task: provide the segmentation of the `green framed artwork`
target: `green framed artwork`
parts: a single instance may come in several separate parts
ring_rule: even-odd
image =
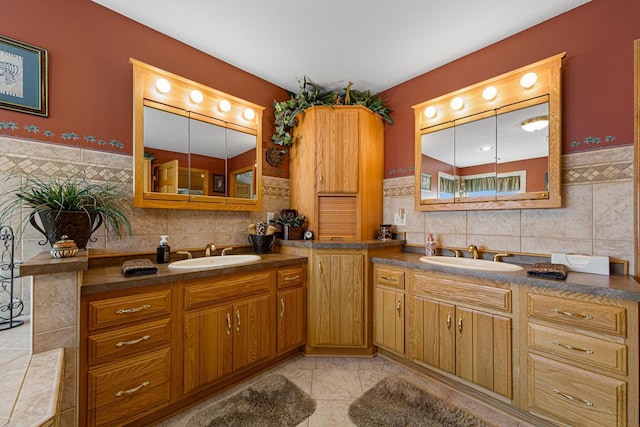
[[[0,108],[37,115],[48,117],[48,54],[47,50],[6,37],[0,35]]]

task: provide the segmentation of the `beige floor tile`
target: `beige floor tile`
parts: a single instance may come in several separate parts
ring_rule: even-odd
[[[359,369],[359,358],[320,358],[316,360],[316,365],[315,369],[351,369],[355,370]]]
[[[359,397],[362,393],[362,388],[360,384],[359,375],[357,370],[347,369],[315,369],[313,373],[311,392],[311,397],[315,399],[353,400]]]
[[[382,370],[385,363],[385,359],[376,355],[375,357],[358,359],[358,369],[363,370]]]
[[[518,421],[512,417],[488,406],[477,400],[458,392],[454,391],[447,400],[448,403],[454,406],[471,413],[491,425],[498,427],[518,427]]]
[[[381,369],[376,370],[359,370],[360,381],[363,392],[365,392],[375,385],[380,381],[388,376],[393,374],[390,373]]]
[[[345,427],[356,426],[351,421],[348,415],[348,409],[352,401],[336,400],[318,400],[316,410],[309,419],[308,427]]]
[[[295,359],[295,362],[299,369],[311,370],[316,368],[316,360],[315,358],[303,357],[299,357]]]
[[[311,394],[313,370],[298,370],[296,371],[291,371],[281,372],[284,376],[306,393],[310,395]]]

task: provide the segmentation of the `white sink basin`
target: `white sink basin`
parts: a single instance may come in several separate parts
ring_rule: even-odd
[[[471,270],[494,271],[499,272],[514,272],[523,270],[523,268],[517,265],[503,262],[496,262],[488,260],[465,258],[461,258],[441,256],[422,256],[419,261],[426,263],[443,266],[461,268]]]
[[[238,265],[250,263],[261,259],[261,257],[257,255],[235,255],[215,256],[189,259],[172,262],[168,266],[169,269],[183,270],[198,269],[211,269]]]

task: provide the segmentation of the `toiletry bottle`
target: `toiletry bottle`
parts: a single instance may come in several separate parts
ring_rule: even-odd
[[[170,246],[168,245],[167,238],[170,237],[166,235],[162,235],[161,238],[160,244],[157,248],[157,263],[165,263],[169,262],[170,258]]]
[[[428,237],[426,242],[425,251],[427,256],[435,256],[436,254],[436,248],[437,246],[432,234],[428,234]]]

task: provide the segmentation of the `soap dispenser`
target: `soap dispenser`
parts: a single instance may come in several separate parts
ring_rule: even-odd
[[[167,235],[162,235],[161,238],[160,244],[157,248],[157,263],[166,263],[170,261],[170,247],[168,244],[167,240],[169,236]]]
[[[426,242],[425,249],[426,256],[436,256],[436,251],[437,245],[434,239],[432,234],[428,234],[428,237]]]

